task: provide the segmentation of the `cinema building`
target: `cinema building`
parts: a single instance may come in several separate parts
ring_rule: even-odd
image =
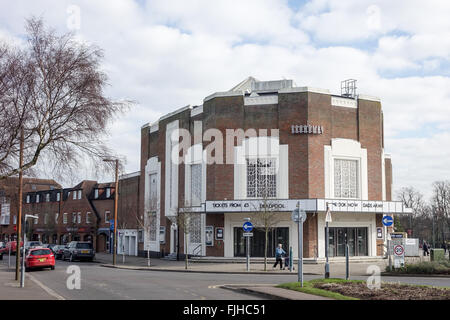
[[[298,241],[297,224],[291,220],[291,213],[297,206],[306,211],[307,218],[303,225],[303,257],[319,260],[325,258],[325,220],[327,204],[332,214],[329,236],[330,257],[344,256],[345,244],[349,244],[350,256],[382,257],[386,232],[382,225],[382,216],[410,212],[401,202],[392,201],[392,168],[390,156],[384,152],[383,115],[380,98],[358,94],[347,86],[341,95],[331,94],[328,90],[308,87],[297,87],[292,80],[260,81],[250,77],[228,91],[214,93],[204,98],[202,106],[187,106],[161,117],[157,122],[143,126],[141,132],[141,196],[143,215],[150,227],[144,238],[145,247],[160,255],[183,253],[199,256],[232,257],[245,256],[246,245],[242,225],[249,217],[255,226],[250,244],[251,257],[264,257],[264,233],[260,219],[262,212],[271,211],[269,239],[269,256],[273,256],[276,245],[282,242],[284,249],[292,247],[296,258]],[[183,212],[190,213],[191,218],[186,243],[177,215]]]

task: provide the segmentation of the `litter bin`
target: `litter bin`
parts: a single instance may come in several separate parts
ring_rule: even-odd
[[[444,260],[445,258],[445,254],[444,249],[440,249],[432,248],[430,252],[430,261],[435,261]]]

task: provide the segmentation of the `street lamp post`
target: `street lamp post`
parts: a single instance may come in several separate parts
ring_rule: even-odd
[[[117,239],[117,218],[118,198],[119,189],[118,186],[118,176],[119,160],[117,159],[103,159],[103,161],[108,162],[115,162],[115,189],[114,210],[114,221],[113,242],[113,265],[116,265]]]
[[[20,287],[23,288],[24,287],[25,275],[25,262],[26,256],[25,256],[26,236],[26,222],[28,218],[38,219],[38,216],[26,214],[24,218],[24,230],[23,234],[24,242],[23,240],[22,259],[21,278],[20,283]],[[16,253],[17,255],[20,250],[20,249],[18,249],[17,248]]]
[[[328,223],[331,222],[331,212],[329,208],[328,201],[327,203],[326,223],[326,234],[325,253],[326,257],[325,272],[325,278],[329,278],[330,274],[329,269],[329,231]]]

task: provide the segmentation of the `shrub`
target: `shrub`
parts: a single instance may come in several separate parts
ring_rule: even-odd
[[[442,260],[439,261],[423,262],[412,264],[406,264],[405,267],[397,269],[393,269],[394,272],[404,273],[411,274],[450,274],[450,261]],[[387,266],[385,271],[389,272],[389,267]]]

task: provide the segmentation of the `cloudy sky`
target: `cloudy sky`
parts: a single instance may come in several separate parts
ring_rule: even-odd
[[[127,157],[126,172],[139,171],[140,129],[142,125],[157,120],[161,115],[189,104],[194,105],[201,104],[204,97],[216,91],[226,91],[250,75],[260,80],[293,79],[297,85],[324,88],[339,94],[341,80],[352,78],[357,79],[358,93],[381,97],[385,118],[385,151],[392,155],[394,170],[394,190],[404,186],[413,186],[429,196],[432,181],[450,178],[450,2],[446,0],[322,0],[300,1],[274,0],[192,0],[188,1],[174,0],[56,0],[16,1],[0,0],[0,40],[20,42],[24,32],[24,19],[32,15],[44,17],[46,23],[61,32],[75,31],[81,39],[97,45],[105,50],[104,68],[110,77],[108,95],[116,99],[131,99],[139,102],[130,112],[115,121],[109,141],[110,147]]]

